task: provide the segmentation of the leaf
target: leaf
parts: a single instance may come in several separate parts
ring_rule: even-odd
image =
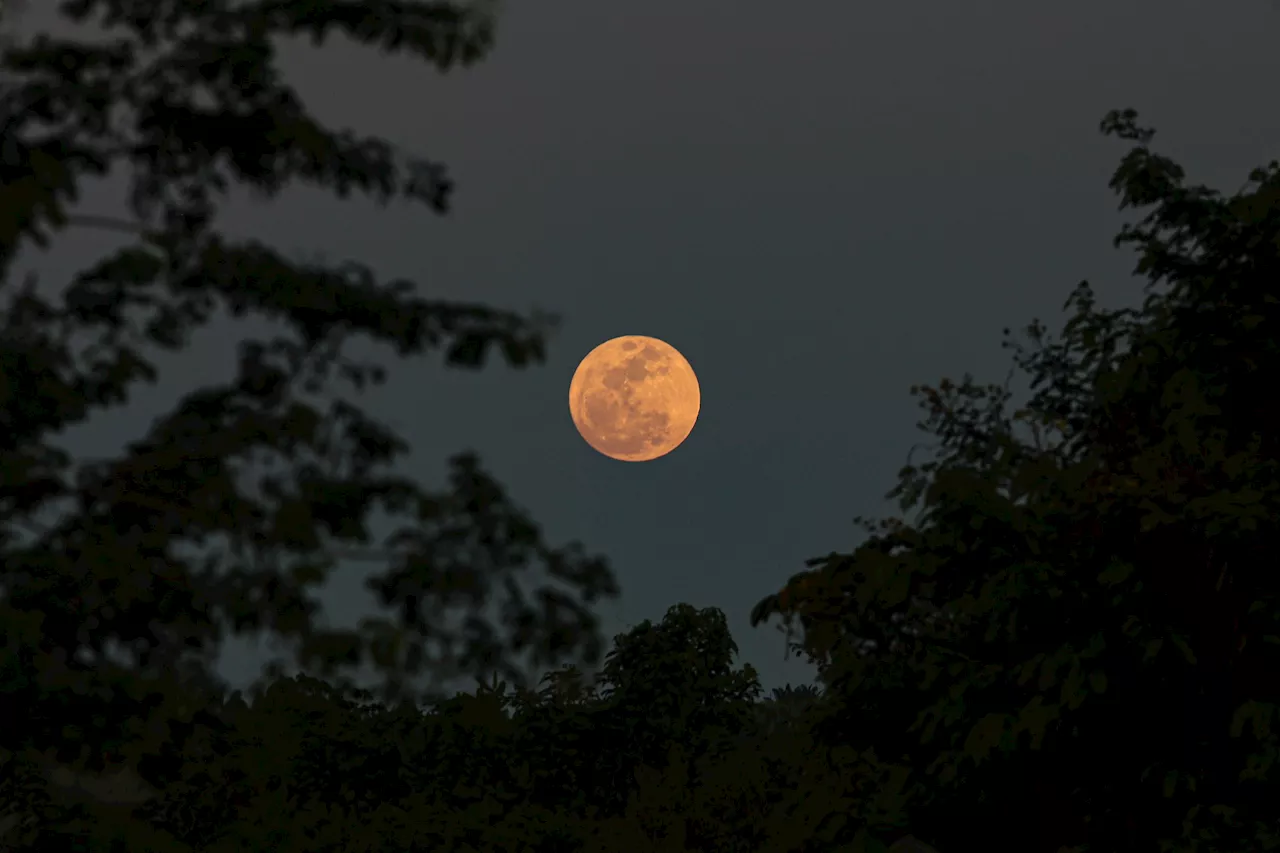
[[[1242,704],[1236,709],[1233,715],[1230,727],[1230,735],[1234,738],[1243,736],[1246,723],[1250,726],[1252,736],[1259,741],[1265,741],[1272,733],[1272,721],[1276,717],[1278,706],[1274,703],[1268,703],[1256,701],[1250,701]]]
[[[1194,652],[1184,638],[1177,634],[1171,634],[1170,639],[1173,644],[1182,654],[1185,661],[1189,664],[1193,666],[1197,664],[1197,658]]]
[[[1061,717],[1061,705],[1045,703],[1042,696],[1034,696],[1019,713],[1017,727],[1018,732],[1027,732],[1030,736],[1031,749],[1039,749],[1050,725]]]
[[[976,722],[970,730],[964,743],[964,753],[975,761],[980,762],[986,759],[1001,743],[1005,735],[1006,723],[1006,717],[1001,714],[988,714]]]
[[[1016,682],[1021,685],[1026,684],[1044,662],[1044,654],[1038,654],[1023,663]]]
[[[1107,683],[1107,678],[1105,673],[1100,670],[1096,670],[1090,673],[1089,682],[1091,690],[1096,694],[1100,695],[1106,693]]]
[[[1113,586],[1121,584],[1131,576],[1134,570],[1133,564],[1126,561],[1116,560],[1109,563],[1105,569],[1098,575],[1098,582],[1105,586]]]

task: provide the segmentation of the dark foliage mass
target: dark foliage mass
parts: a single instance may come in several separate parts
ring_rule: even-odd
[[[783,617],[793,646],[818,666],[819,684],[764,693],[717,610],[680,605],[602,645],[593,603],[618,591],[603,559],[551,544],[471,454],[454,456],[446,486],[433,492],[397,473],[408,443],[361,408],[359,391],[384,379],[386,366],[352,354],[384,348],[400,359],[440,352],[449,366],[480,367],[493,347],[514,367],[542,359],[544,318],[428,299],[414,282],[382,282],[365,266],[309,263],[219,232],[216,215],[228,191],[247,188],[265,201],[298,183],[446,212],[452,187],[442,167],[311,117],[274,61],[279,38],[342,36],[446,70],[482,59],[493,43],[489,7],[387,0],[65,0],[65,36],[8,37],[0,67],[0,534],[0,849],[173,853],[451,851],[782,853],[961,853],[1258,853],[1280,849],[1277,706],[1280,678],[1279,408],[1271,401],[1280,366],[1280,163],[1259,169],[1231,196],[1190,184],[1130,111],[1109,114],[1101,129],[1129,146],[1111,185],[1137,217],[1116,240],[1135,251],[1146,297],[1135,308],[1104,310],[1082,283],[1056,336],[1038,321],[1007,345],[1033,391],[1018,405],[1006,386],[948,381],[921,388],[929,457],[904,468],[895,492],[904,516],[872,522],[856,550],[818,559],[755,609],[754,622]],[[213,322],[241,340],[232,380],[192,390],[112,459],[76,459],[62,442],[65,431],[119,406]],[[65,283],[16,274],[24,247],[48,245],[74,227],[114,228],[124,245]],[[325,627],[313,594],[337,567],[355,559],[381,561],[368,586],[384,610],[349,631]],[[278,639],[285,650],[254,689],[230,694],[211,669],[223,641],[248,634]],[[128,213],[92,216],[75,206],[81,185],[108,172],[129,182]],[[476,690],[448,694],[440,685],[474,675]],[[358,667],[378,677],[359,689]]]
[[[1254,170],[1241,190],[1230,196],[1186,183],[1180,166],[1150,149],[1153,134],[1128,111],[1109,114],[1101,129],[1133,145],[1110,182],[1123,206],[1143,213],[1115,239],[1138,253],[1136,274],[1148,280],[1145,299],[1135,309],[1103,310],[1083,283],[1066,303],[1071,316],[1056,338],[1037,322],[1009,345],[1034,389],[1030,401],[1013,410],[1007,387],[948,382],[922,389],[926,430],[937,438],[930,461],[904,468],[896,495],[913,518],[871,523],[867,540],[852,553],[817,559],[781,593],[760,603],[756,618],[783,611],[803,626],[803,647],[818,662],[833,698],[832,716],[821,725],[908,775],[900,820],[945,851],[978,836],[987,851],[1258,851],[1279,849],[1276,705],[1280,695],[1280,601],[1274,567],[1280,557],[1280,414],[1272,390],[1280,370],[1280,163]]]
[[[385,697],[426,689],[460,673],[490,673],[510,679],[569,661],[593,661],[603,652],[591,603],[617,591],[606,564],[575,545],[556,548],[469,453],[453,457],[446,488],[430,492],[397,472],[406,441],[361,409],[358,391],[385,378],[384,365],[352,354],[381,348],[403,358],[440,352],[449,366],[479,368],[493,348],[517,368],[543,359],[544,320],[480,305],[432,300],[412,281],[382,281],[362,265],[298,262],[259,242],[232,240],[218,230],[216,212],[229,191],[247,188],[263,201],[298,183],[386,203],[400,199],[442,214],[452,189],[442,166],[406,155],[382,140],[327,127],[310,114],[278,69],[276,46],[281,37],[345,38],[447,69],[479,59],[492,45],[493,20],[487,8],[420,2],[68,0],[60,5],[67,35],[11,36],[0,64],[0,275],[5,284],[0,324],[0,626],[0,803],[27,802],[23,843],[48,852],[77,822],[40,813],[39,775],[47,761],[98,773],[106,760],[120,761],[158,788],[188,777],[200,744],[223,724],[209,709],[221,696],[209,665],[225,637],[267,634],[289,650],[280,662],[347,684],[360,664],[379,672]],[[232,380],[192,390],[113,459],[75,459],[59,441],[65,431],[122,405],[211,322],[241,342]],[[109,227],[126,236],[122,246],[66,282],[37,281],[14,272],[23,247],[49,245],[72,227]],[[343,559],[382,561],[369,586],[385,611],[348,632],[323,627],[313,594]],[[87,215],[75,205],[84,182],[107,175],[128,181],[127,215]],[[127,831],[101,815],[87,813],[79,823],[105,833]],[[160,850],[139,825],[128,826],[134,845]]]

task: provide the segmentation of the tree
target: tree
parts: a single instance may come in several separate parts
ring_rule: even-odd
[[[196,850],[312,849],[325,846],[340,850],[462,850],[509,845],[518,849],[541,850],[544,836],[564,833],[565,816],[529,804],[528,776],[515,750],[517,729],[504,692],[484,688],[419,707],[407,702],[387,704],[370,692],[340,690],[318,679],[300,677],[278,680],[250,703],[233,696],[221,711],[226,730],[198,746],[200,760],[187,763],[188,775],[143,806],[146,821]]]
[[[722,613],[712,607],[701,611],[684,604],[670,608],[660,623],[644,622],[617,638],[596,681],[589,683],[573,670],[550,676],[544,691],[519,703],[520,743],[512,753],[535,769],[531,782],[534,801],[549,814],[559,815],[582,850],[597,853],[651,850],[747,853],[754,851],[818,851],[803,831],[807,821],[826,819],[823,806],[834,804],[823,790],[842,769],[814,740],[807,723],[821,700],[815,690],[787,690],[762,701],[757,677],[750,666],[734,666],[735,646]]]
[[[209,668],[224,637],[264,633],[284,641],[292,653],[272,663],[275,673],[291,662],[345,686],[359,663],[377,666],[388,698],[421,687],[424,678],[490,671],[511,678],[565,660],[596,660],[601,650],[592,602],[618,591],[606,564],[574,544],[554,548],[469,453],[452,458],[447,491],[431,492],[395,472],[406,441],[363,411],[352,393],[384,379],[384,365],[350,355],[349,342],[363,337],[405,358],[439,350],[454,367],[479,368],[493,346],[516,368],[542,360],[547,328],[543,317],[424,298],[411,281],[380,281],[362,265],[294,261],[260,242],[231,240],[218,232],[213,215],[234,186],[270,200],[295,181],[384,203],[400,198],[446,213],[453,186],[439,164],[405,155],[383,140],[327,127],[313,117],[279,74],[274,43],[284,36],[347,37],[384,52],[408,55],[444,70],[479,61],[493,45],[494,14],[487,4],[138,0],[66,0],[59,7],[72,36],[33,35],[8,46],[0,63],[0,277],[8,291],[0,327],[0,638],[0,801],[20,804],[6,846],[61,850],[74,821],[46,801],[38,756],[93,774],[118,761],[159,789],[189,774],[188,746],[222,731],[222,688]],[[257,340],[245,332],[233,381],[192,391],[115,459],[75,460],[57,441],[63,430],[128,401],[136,386],[155,378],[165,354],[182,350],[199,328],[257,317],[275,321],[284,332]],[[113,227],[133,240],[59,287],[14,280],[14,262],[23,245],[47,245],[70,227]],[[387,567],[369,583],[388,615],[366,620],[354,632],[321,628],[312,592],[342,560],[377,559]],[[112,172],[126,174],[131,189],[128,216],[85,215],[73,209],[82,181]],[[138,823],[103,812],[79,822],[102,843],[117,833],[152,850],[176,849]],[[380,543],[369,521],[375,512],[391,517],[397,528]]]
[[[598,680],[615,713],[619,741],[631,744],[640,763],[660,761],[665,755],[648,751],[648,743],[661,750],[664,743],[675,742],[692,749],[698,744],[712,750],[714,740],[733,738],[749,726],[753,703],[761,693],[757,675],[749,664],[735,669],[733,659],[738,651],[722,612],[714,608],[698,610],[684,603],[670,608],[658,626],[646,621],[615,640]]]
[[[687,777],[696,781],[700,762],[723,752],[750,726],[760,685],[751,666],[734,667],[736,648],[722,613],[714,608],[699,610],[682,603],[669,609],[660,624],[647,621],[616,637],[599,675],[591,682],[573,670],[551,675],[539,695],[526,697],[517,705],[522,739],[517,753],[540,769],[534,799],[548,808],[613,818],[621,814],[636,789],[636,776],[644,767],[659,771],[667,766],[674,750],[683,753]]]
[[[1280,849],[1273,808],[1278,797],[1276,712],[1280,694],[1280,599],[1273,565],[1280,556],[1280,413],[1269,390],[1280,370],[1280,163],[1257,169],[1233,196],[1188,183],[1180,166],[1150,149],[1153,134],[1128,111],[1109,114],[1102,130],[1133,144],[1111,180],[1123,207],[1146,211],[1116,237],[1139,254],[1136,273],[1149,281],[1140,308],[1104,311],[1085,283],[1067,301],[1071,316],[1056,340],[1038,322],[1009,344],[1034,388],[1028,404],[1011,412],[1008,387],[948,382],[920,390],[927,415],[922,426],[939,440],[929,461],[905,468],[893,494],[914,518],[868,524],[869,538],[853,552],[810,561],[810,571],[756,607],[755,622],[780,612],[797,621],[833,699],[826,735],[854,747],[876,747],[885,772],[910,771],[901,822],[943,852],[980,846],[989,851],[1259,851]]]
[[[770,803],[804,779],[791,769],[807,762],[805,730],[793,714],[790,724],[773,725],[730,684],[753,681],[748,671],[725,666],[723,656],[733,654],[721,613],[679,606],[658,625],[646,623],[615,640],[614,675],[631,686],[625,695],[587,681],[569,669],[549,674],[538,693],[494,681],[424,706],[384,702],[371,692],[340,688],[307,675],[279,680],[248,698],[229,696],[217,711],[221,728],[187,740],[182,776],[139,806],[146,826],[198,851],[289,849],[327,844],[336,849],[515,849],[539,851],[642,849],[672,829],[688,850],[757,850],[770,833],[791,834],[791,815],[774,812]],[[682,681],[689,703],[628,704],[655,692],[634,690],[648,679]],[[707,656],[695,666],[682,638],[691,632],[703,638],[692,657]],[[648,737],[632,740],[637,718],[647,713]],[[727,719],[745,722],[731,739],[723,732]]]

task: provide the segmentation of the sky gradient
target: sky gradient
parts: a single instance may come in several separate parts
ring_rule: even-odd
[[[970,371],[983,382],[1003,380],[1008,363],[999,332],[1040,317],[1056,329],[1070,288],[1087,278],[1111,306],[1138,298],[1131,258],[1110,245],[1121,219],[1106,183],[1125,147],[1096,133],[1099,119],[1110,108],[1133,107],[1159,131],[1155,145],[1187,166],[1191,178],[1234,191],[1251,168],[1276,157],[1280,115],[1272,106],[1280,69],[1280,8],[1263,0],[1038,3],[930,1],[781,5],[758,0],[508,4],[494,56],[474,69],[445,76],[345,44],[284,46],[285,68],[320,116],[446,162],[458,183],[454,212],[443,220],[420,208],[379,209],[299,189],[267,207],[238,197],[225,209],[224,228],[298,253],[363,261],[384,277],[413,277],[425,294],[558,312],[564,318],[546,365],[530,371],[443,372],[437,358],[402,362],[368,404],[415,444],[408,470],[435,484],[449,455],[470,447],[557,543],[574,538],[611,559],[624,593],[603,611],[609,636],[682,602],[724,609],[743,654],[770,686],[812,678],[806,665],[784,661],[780,635],[748,624],[750,607],[813,557],[857,544],[853,516],[890,510],[884,498],[918,433],[908,386]],[[701,419],[683,447],[652,463],[626,464],[596,454],[575,432],[567,410],[568,383],[579,360],[595,345],[624,333],[656,336],[678,347],[699,374]],[[235,343],[213,328],[131,407],[69,437],[73,447],[91,455],[116,451],[195,383],[228,377]],[[57,282],[118,244],[110,233],[77,232],[47,253],[29,253],[24,265]],[[367,607],[361,568],[351,567],[326,595],[335,621],[348,624]],[[84,213],[122,213],[122,185],[108,180],[85,195]],[[237,645],[224,658],[224,671],[236,683],[256,675],[256,655]],[[54,11],[35,3],[23,27],[47,26]]]

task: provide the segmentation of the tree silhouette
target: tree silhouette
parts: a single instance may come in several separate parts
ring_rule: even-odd
[[[282,36],[308,36],[318,43],[339,34],[381,51],[409,56],[444,70],[482,59],[493,41],[493,12],[485,4],[138,0],[67,0],[59,6],[71,36],[36,34],[6,46],[0,69],[0,277],[8,291],[0,327],[0,682],[0,799],[10,810],[6,847],[105,849],[110,838],[155,851],[188,849],[92,801],[69,813],[44,790],[49,762],[92,775],[123,765],[157,788],[190,780],[200,743],[223,733],[222,690],[209,668],[225,637],[266,633],[288,647],[272,672],[293,663],[349,687],[356,665],[373,664],[388,698],[424,687],[424,679],[490,672],[518,681],[526,671],[601,654],[593,601],[617,592],[606,564],[575,545],[554,548],[469,453],[452,457],[447,490],[430,492],[396,471],[406,441],[362,411],[355,395],[386,377],[384,364],[352,355],[348,344],[363,338],[406,358],[440,350],[453,367],[479,368],[493,346],[516,368],[542,360],[547,327],[542,317],[425,298],[410,281],[380,281],[363,265],[298,262],[259,242],[230,240],[214,226],[221,199],[238,186],[267,201],[297,182],[386,203],[400,198],[445,213],[453,187],[441,165],[408,156],[382,140],[322,125],[280,76],[274,42]],[[163,360],[212,323],[241,338],[234,380],[193,390],[114,459],[76,460],[58,443],[63,431],[128,402],[136,387],[154,379]],[[69,227],[109,227],[133,239],[62,285],[15,279],[14,262],[23,245],[47,246]],[[312,593],[345,558],[385,562],[369,585],[386,612],[349,631],[322,628]],[[83,182],[110,173],[126,176],[131,193],[127,216],[88,215],[74,209]],[[258,339],[231,324],[253,318],[274,320],[282,333]],[[375,513],[391,519],[393,533],[379,538],[370,523]]]
[[[1111,181],[1124,207],[1145,210],[1115,241],[1138,251],[1137,273],[1148,279],[1146,299],[1138,309],[1102,310],[1086,283],[1067,302],[1072,315],[1057,340],[1034,322],[1025,341],[1010,339],[1016,362],[1032,379],[1033,397],[1011,413],[1007,388],[963,382],[922,389],[926,429],[939,439],[932,460],[905,468],[894,494],[916,518],[868,525],[870,536],[855,552],[811,561],[811,571],[756,607],[756,622],[778,611],[801,621],[805,647],[820,663],[833,703],[825,729],[844,744],[876,746],[881,757],[912,772],[904,821],[943,851],[981,845],[985,851],[1223,851],[1280,849],[1273,808],[1277,795],[1275,714],[1280,691],[1277,582],[1278,412],[1267,389],[1280,370],[1280,299],[1273,290],[1280,273],[1280,164],[1254,170],[1244,188],[1230,197],[1186,182],[1180,166],[1150,150],[1152,134],[1130,111],[1109,114],[1102,131],[1133,143]]]
[[[609,678],[590,683],[570,669],[550,674],[539,692],[495,682],[420,706],[407,702],[388,703],[372,692],[344,689],[307,675],[281,679],[247,697],[229,696],[215,712],[220,725],[188,740],[181,776],[137,808],[137,814],[152,832],[198,850],[308,849],[323,843],[335,849],[402,850],[516,849],[542,851],[646,849],[661,837],[698,851],[756,850],[771,832],[788,831],[790,816],[770,810],[785,788],[802,781],[804,725],[760,725],[752,673],[732,666],[733,651],[721,612],[674,607],[660,624],[645,623],[615,639]],[[654,704],[652,697],[664,691],[691,701]],[[648,732],[636,740],[624,736],[640,731],[642,718]],[[690,653],[689,635],[700,638]]]

